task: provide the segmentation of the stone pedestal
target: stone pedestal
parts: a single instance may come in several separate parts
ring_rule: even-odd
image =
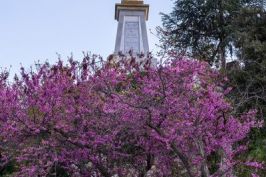
[[[118,4],[116,4],[115,14],[115,18],[118,22],[118,26],[116,39],[115,50],[115,54],[118,54],[120,52],[124,54],[128,54],[131,50],[134,54],[141,54],[139,53],[147,54],[149,51],[148,39],[147,35],[146,20],[148,20],[149,5],[144,4],[143,1],[139,0],[122,0],[122,2]]]

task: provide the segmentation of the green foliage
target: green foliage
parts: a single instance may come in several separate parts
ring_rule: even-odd
[[[158,30],[163,49],[166,50],[177,50],[179,53],[188,55],[195,58],[209,62],[211,65],[215,64],[225,69],[225,60],[234,54],[234,47],[233,43],[236,31],[238,27],[235,24],[235,19],[239,17],[242,8],[258,7],[260,5],[260,1],[256,0],[187,0],[179,0],[174,2],[174,8],[170,14],[162,14],[163,28],[159,28]]]
[[[210,168],[210,173],[212,174],[219,168],[218,164],[221,160],[221,159],[220,155],[216,152],[211,153],[208,157],[208,160]]]
[[[66,170],[59,165],[56,166],[56,167],[52,169],[50,173],[47,177],[70,177],[70,176],[66,171]]]
[[[175,2],[173,10],[169,15],[165,14],[162,14],[163,28],[161,33],[161,40],[166,47],[172,49],[176,49],[180,52],[184,52],[189,55],[198,59],[207,61],[211,64],[220,60],[224,60],[225,58],[226,49],[230,48],[230,44],[232,31],[232,19],[235,14],[233,13],[239,9],[239,1],[235,1],[223,0],[180,0]]]
[[[266,112],[266,91],[265,87],[266,83],[266,22],[266,14],[258,9],[252,9],[249,8],[241,10],[239,17],[235,19],[235,25],[238,26],[236,33],[235,31],[236,36],[234,41],[237,51],[236,50],[238,61],[242,63],[243,67],[241,69],[237,69],[229,70],[228,73],[231,83],[231,85],[234,89],[232,95],[238,106],[238,111],[242,112],[249,108],[256,108],[259,112],[260,116],[265,118]]]
[[[4,168],[0,170],[0,176],[5,177],[11,176],[13,172],[14,173],[16,171],[17,165],[15,161],[11,161],[7,164],[6,164]]]

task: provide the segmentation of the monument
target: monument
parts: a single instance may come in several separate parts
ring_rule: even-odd
[[[147,54],[149,51],[149,49],[147,33],[146,22],[148,19],[149,9],[149,5],[145,4],[144,4],[143,0],[122,0],[121,3],[117,3],[115,6],[115,18],[118,22],[117,34],[116,39],[115,50],[115,54],[122,53],[127,55],[130,51],[135,54],[142,54],[140,53]]]

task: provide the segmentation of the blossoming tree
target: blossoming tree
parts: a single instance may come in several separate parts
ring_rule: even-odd
[[[255,121],[255,111],[250,111],[243,115],[235,115],[230,102],[225,99],[225,93],[219,73],[210,69],[206,63],[179,58],[168,62],[158,68],[150,67],[149,62],[139,65],[133,59],[129,62],[96,62],[95,58],[87,56],[79,63],[70,59],[69,64],[65,65],[60,61],[55,65],[44,64],[39,66],[36,72],[26,73],[22,67],[21,77],[16,77],[12,83],[8,83],[6,74],[2,72],[0,84],[0,134],[3,159],[15,159],[17,164],[16,176],[98,176],[110,177],[115,175],[120,176],[190,176],[203,176],[207,177],[234,176],[234,167],[238,165],[245,165],[257,168],[262,168],[261,164],[254,162],[239,161],[238,155],[247,148],[246,138],[251,128],[259,127],[262,123]],[[215,162],[209,162],[215,156]]]

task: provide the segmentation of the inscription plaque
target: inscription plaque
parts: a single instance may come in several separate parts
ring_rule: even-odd
[[[130,52],[128,51],[133,50],[134,53],[140,53],[140,41],[139,26],[139,22],[125,22],[124,41],[124,51],[126,52]]]

